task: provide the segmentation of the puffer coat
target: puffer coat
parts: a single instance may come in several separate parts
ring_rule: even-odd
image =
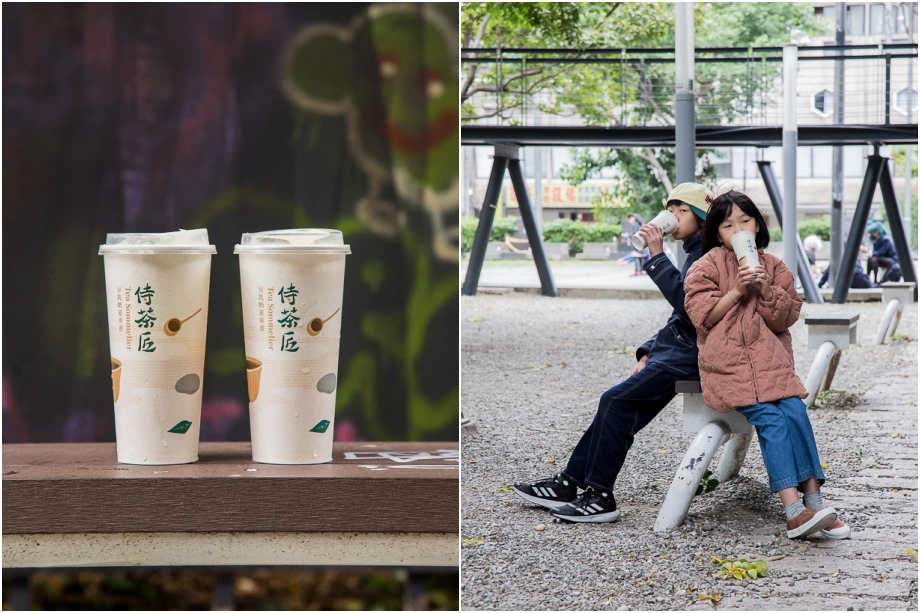
[[[771,281],[772,299],[768,301],[762,299],[756,289],[750,289],[715,326],[707,322],[707,315],[727,292],[734,286],[739,267],[734,253],[722,247],[713,248],[689,269],[685,282],[685,308],[698,333],[699,361],[702,391],[706,404],[719,412],[729,412],[738,407],[796,397],[805,398],[808,392],[795,372],[790,328],[798,319],[802,303],[795,289],[793,275],[781,260],[760,250],[760,259]]]

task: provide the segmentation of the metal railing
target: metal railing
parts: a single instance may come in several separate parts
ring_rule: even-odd
[[[532,126],[537,115],[541,125],[596,125],[641,126],[674,125],[675,58],[673,49],[529,49],[467,48],[461,50],[461,85],[473,71],[473,77],[461,92],[465,125]],[[877,45],[798,47],[797,110],[799,125],[834,125],[834,69],[836,62],[844,62],[843,124],[884,125],[916,123],[917,84],[915,78],[917,43],[897,43]],[[697,124],[719,125],[766,126],[782,124],[782,47],[697,49],[695,56],[695,84]]]

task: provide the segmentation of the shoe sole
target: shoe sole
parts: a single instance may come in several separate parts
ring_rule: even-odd
[[[837,517],[836,511],[832,508],[826,508],[817,512],[811,521],[793,530],[787,530],[787,538],[800,538],[816,532],[821,531],[836,521]]]
[[[607,523],[616,521],[620,515],[619,509],[611,512],[582,516],[564,515],[556,513],[552,513],[553,516],[567,522],[580,523]]]
[[[826,538],[834,540],[841,540],[849,538],[851,535],[851,530],[848,526],[845,530],[840,529],[830,530],[822,530],[822,533]]]
[[[552,501],[527,494],[514,488],[514,492],[525,500],[533,504],[549,509],[557,509],[568,504],[569,501]]]

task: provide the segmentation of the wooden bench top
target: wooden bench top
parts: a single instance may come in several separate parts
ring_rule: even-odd
[[[459,443],[414,443],[335,443],[332,463],[312,465],[271,465],[252,462],[250,443],[201,443],[198,462],[180,465],[142,466],[117,463],[114,443],[3,444],[2,535],[24,534],[121,533],[283,532],[288,533],[459,533]]]

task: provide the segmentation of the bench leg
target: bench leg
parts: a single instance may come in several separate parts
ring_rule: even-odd
[[[701,429],[691,444],[680,465],[669,489],[654,526],[656,532],[672,530],[683,523],[702,477],[723,439],[728,433],[727,429],[721,422],[715,421],[708,424]]]
[[[886,337],[893,335],[897,327],[903,309],[899,300],[895,298],[889,301],[884,315],[881,321],[874,340],[874,345],[881,345],[885,343]]]
[[[752,434],[737,434],[726,444],[717,468],[714,472],[713,478],[723,483],[735,477],[737,477],[743,464],[752,439]]]
[[[805,400],[806,407],[813,405],[817,395],[825,383],[829,389],[830,381],[833,377],[833,373],[829,367],[833,364],[833,371],[835,371],[839,357],[839,352],[835,344],[830,341],[825,341],[818,349],[805,382],[805,387],[808,392],[808,396]]]

